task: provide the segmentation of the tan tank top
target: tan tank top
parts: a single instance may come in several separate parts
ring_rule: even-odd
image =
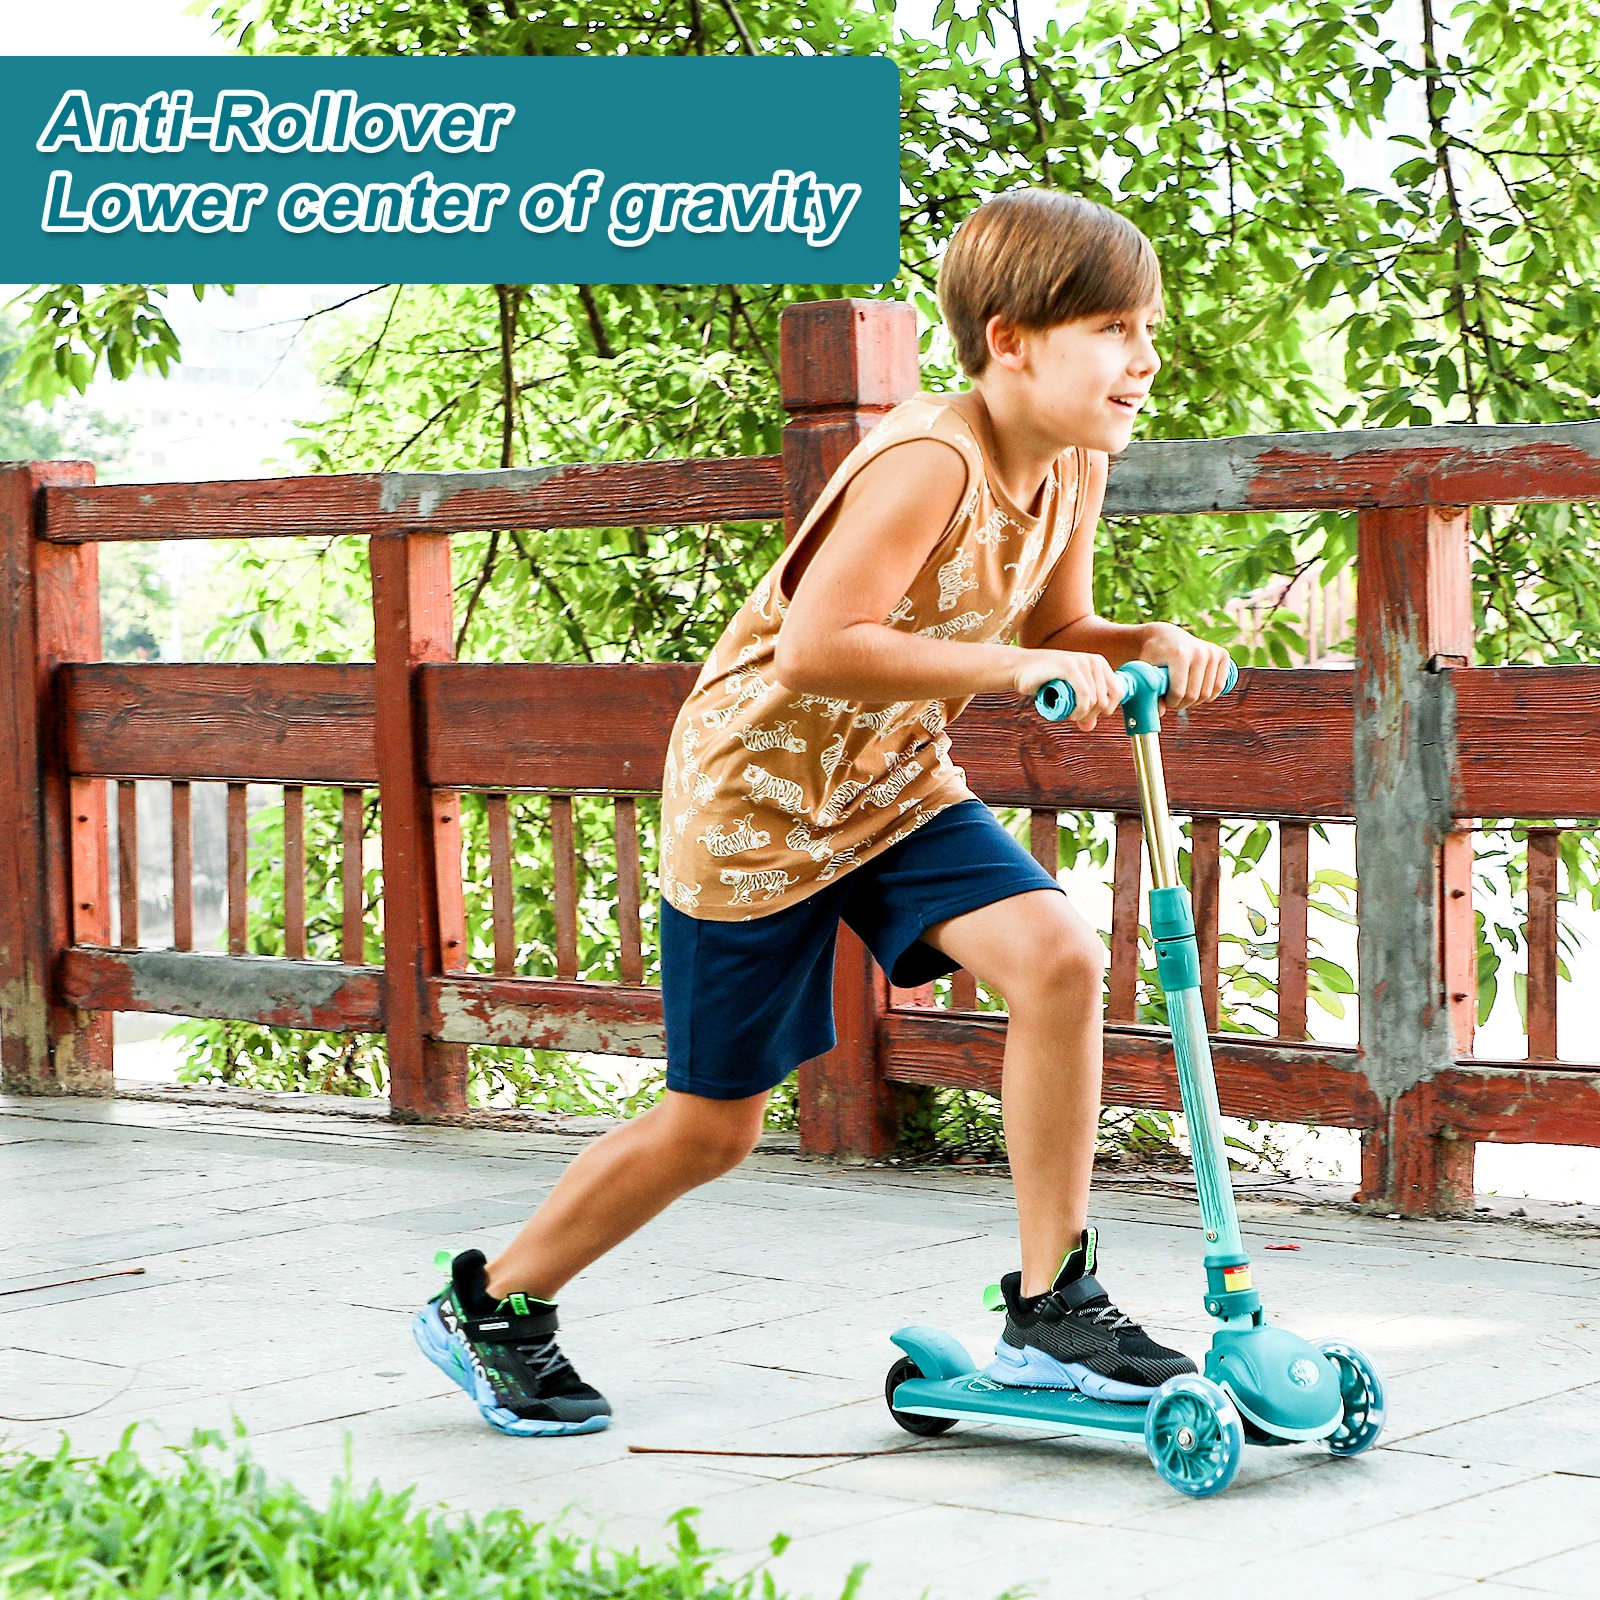
[[[660,852],[662,895],[683,914],[714,921],[750,920],[792,906],[904,838],[943,809],[970,798],[963,771],[951,762],[945,729],[969,699],[864,704],[788,690],[773,670],[777,638],[788,604],[782,592],[785,567],[854,476],[870,461],[901,443],[935,437],[958,451],[968,467],[961,505],[886,625],[932,638],[988,643],[1009,642],[1040,597],[1071,536],[1087,468],[1084,451],[1071,449],[1051,465],[1037,516],[1019,510],[1004,493],[982,442],[949,395],[919,394],[892,410],[839,466],[789,544],[721,636],[675,722],[664,773]]]

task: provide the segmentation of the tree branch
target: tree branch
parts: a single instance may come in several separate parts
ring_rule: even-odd
[[[723,5],[733,23],[747,53],[753,56],[759,53],[751,34],[742,16],[733,0],[722,0]]]
[[[1020,0],[1011,0],[1011,18],[1018,51],[1018,60],[1030,113],[1040,150],[1039,163],[1046,186],[1053,186],[1053,177],[1050,169],[1048,136],[1031,68],[1032,59],[1027,49],[1020,14]]]
[[[765,345],[736,286],[728,285],[732,304],[745,324],[759,353],[775,378],[780,378],[779,369]]]
[[[616,355],[603,321],[591,285],[581,283],[578,287],[580,301],[583,306],[597,353],[602,359],[613,360]]]
[[[496,529],[491,535],[484,559],[463,616],[455,642],[455,654],[459,658],[478,604],[494,573],[501,531]]]
[[[588,642],[577,624],[570,605],[553,577],[535,561],[520,532],[510,530],[509,538],[527,563],[533,580],[549,589],[557,604],[558,614],[570,639],[586,660],[593,662],[595,658]]]
[[[518,311],[523,291],[518,285],[495,284],[499,315],[500,384],[502,392],[502,428],[500,468],[509,468],[514,464],[517,388],[514,363],[515,336]]]
[[[1433,0],[1420,0],[1423,30],[1424,89],[1428,120],[1435,148],[1435,164],[1443,179],[1450,216],[1459,230],[1451,248],[1457,280],[1450,287],[1450,297],[1455,313],[1459,332],[1463,382],[1470,421],[1477,422],[1481,399],[1473,366],[1471,346],[1471,328],[1462,276],[1465,264],[1466,224],[1450,158],[1450,141],[1434,98],[1443,85],[1435,47],[1435,23]]]

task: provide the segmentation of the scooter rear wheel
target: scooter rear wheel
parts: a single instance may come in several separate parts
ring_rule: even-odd
[[[1341,1456],[1354,1456],[1368,1449],[1377,1442],[1385,1424],[1386,1402],[1382,1380],[1369,1358],[1359,1349],[1344,1339],[1324,1340],[1317,1348],[1336,1365],[1343,1403],[1343,1420],[1326,1442],[1331,1452]]]
[[[1226,1489],[1237,1472],[1245,1444],[1240,1416],[1228,1395],[1217,1385],[1199,1375],[1185,1374],[1169,1379],[1149,1402],[1145,1420],[1145,1441],[1150,1460],[1161,1477],[1177,1491],[1194,1498],[1209,1497]]]
[[[955,1418],[935,1417],[896,1410],[893,1403],[895,1393],[900,1384],[926,1376],[910,1357],[902,1356],[890,1368],[885,1381],[885,1399],[892,1418],[902,1428],[916,1435],[930,1437],[941,1435],[955,1426]]]

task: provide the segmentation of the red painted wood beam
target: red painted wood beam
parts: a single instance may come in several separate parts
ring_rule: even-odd
[[[638,664],[618,665],[430,664],[417,669],[417,690],[427,749],[427,780],[437,787],[497,789],[538,788],[556,792],[659,793],[667,743],[679,707],[691,690],[700,669],[696,664]]]
[[[1212,1036],[1211,1043],[1222,1108],[1226,1115],[1295,1121],[1333,1127],[1373,1127],[1382,1112],[1361,1071],[1359,1053],[1353,1048],[1322,1044],[1288,1044],[1223,1033]],[[890,1011],[880,1023],[879,1035],[884,1074],[890,1081],[1000,1092],[1006,1018],[905,1008]],[[1181,1103],[1168,1032],[1136,1024],[1111,1024],[1105,1028],[1105,1073],[1103,1097],[1108,1104],[1179,1110]]]
[[[347,535],[389,532],[671,524],[787,518],[792,528],[816,488],[826,421],[798,375],[811,368],[819,388],[843,379],[862,384],[856,410],[869,424],[918,384],[885,326],[875,325],[856,338],[847,323],[869,304],[880,319],[890,302],[832,302],[806,310],[838,324],[785,364],[785,404],[804,426],[785,445],[796,490],[786,501],[783,464],[773,456],[576,464],[477,472],[332,475],[190,484],[146,484],[51,488],[45,494],[45,537],[54,542]],[[1525,426],[1469,425],[1136,442],[1112,464],[1105,511],[1111,516],[1600,500],[1600,423]]]
[[[97,551],[56,549],[38,539],[38,499],[48,484],[81,484],[92,480],[93,468],[84,462],[0,464],[0,1080],[11,1093],[105,1093],[112,1088],[111,1018],[76,1011],[51,992],[51,972],[59,953],[72,942],[74,927],[101,928],[107,895],[105,788],[70,785],[62,752],[64,729],[53,677],[62,660],[96,658],[100,652]]]
[[[665,1033],[660,988],[546,979],[472,977],[451,974],[428,981],[428,1027],[432,1037],[461,1044],[480,1044],[591,1052],[623,1056],[664,1057]]]
[[[373,667],[369,664],[281,663],[207,665],[203,664],[73,664],[60,669],[59,685],[67,715],[67,761],[73,774],[371,786],[378,778],[374,733]]]
[[[344,1032],[376,1032],[384,1029],[384,986],[382,969],[278,958],[167,950],[116,950],[76,947],[64,951],[56,974],[60,993],[65,1003],[95,1012],[130,1011],[252,1022],[264,1025]]]
[[[45,538],[56,542],[284,537],[537,528],[684,524],[778,519],[784,512],[781,462],[775,457],[726,457],[548,466],[465,472],[323,475],[274,479],[62,488],[45,495]]]
[[[781,392],[788,419],[783,432],[785,535],[792,540],[818,495],[886,412],[914,395],[920,386],[917,320],[909,302],[842,300],[788,306],[781,317]],[[828,1156],[877,1156],[895,1148],[907,1094],[884,1081],[878,1056],[878,1024],[888,1004],[887,981],[858,935],[848,927],[840,927],[834,951],[834,997],[835,1049],[800,1066],[797,1077],[797,1108],[802,1150]]]
[[[1246,670],[1232,695],[1180,717],[1164,718],[1162,745],[1171,805],[1176,812],[1344,817],[1351,815],[1351,674],[1337,670]],[[1028,702],[1011,695],[981,695],[951,728],[952,757],[965,769],[974,791],[993,804],[1138,812],[1138,792],[1128,738],[1119,724],[1107,719],[1092,733],[1041,720]]]
[[[59,669],[69,767],[74,774],[342,784],[375,783],[372,670],[369,665],[77,663]],[[636,793],[658,792],[667,736],[698,668],[679,664],[578,665],[428,663],[416,670],[430,782],[442,787]],[[1167,724],[1162,738],[1174,809],[1207,814],[1347,818],[1352,812],[1350,674],[1337,669],[1246,670],[1234,695]],[[1600,666],[1471,668],[1452,672],[1461,779],[1453,810],[1457,816],[1578,817],[1600,813]],[[953,749],[976,791],[993,804],[1130,811],[1138,797],[1126,737],[1109,724],[1092,734],[1041,722],[1021,700],[981,695],[952,729]]]
[[[1600,499],[1600,422],[1545,425],[1456,425],[1136,442],[1112,464],[1105,509],[1112,516],[1207,512],[1309,511],[1434,505],[1459,506]]]
[[[423,774],[423,739],[416,711],[415,677],[421,663],[448,659],[454,654],[450,541],[441,534],[412,534],[375,537],[370,545],[375,649],[375,736],[381,815],[383,942],[387,988],[387,1042],[392,1112],[398,1119],[456,1118],[466,1111],[467,1059],[465,1047],[430,1039],[425,1017],[427,981],[462,961],[465,940],[461,871],[461,834],[456,796],[433,791]]]
[[[1600,1146],[1600,1065],[1530,1067],[1524,1062],[1459,1061],[1456,1066],[1436,1075],[1428,1086],[1427,1112],[1432,1131],[1466,1144],[1484,1142]]]

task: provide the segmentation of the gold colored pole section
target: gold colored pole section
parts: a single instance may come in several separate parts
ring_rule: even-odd
[[[1141,807],[1154,889],[1174,888],[1179,881],[1158,735],[1154,733],[1133,734],[1133,751],[1139,787]]]

